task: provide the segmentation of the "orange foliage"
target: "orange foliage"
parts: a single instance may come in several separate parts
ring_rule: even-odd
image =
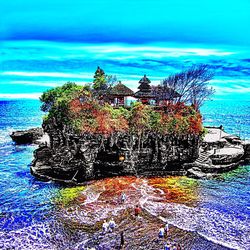
[[[167,103],[163,109],[157,112],[158,114],[147,105],[137,104],[131,109],[130,122],[125,117],[123,113],[116,112],[111,106],[107,104],[104,106],[99,105],[97,101],[87,97],[83,103],[77,98],[70,102],[69,107],[69,112],[74,127],[79,131],[83,133],[85,132],[90,133],[98,133],[108,135],[114,132],[125,132],[131,130],[139,133],[152,130],[165,134],[184,134],[188,133],[195,134],[201,134],[202,130],[202,115],[197,111],[195,111],[193,107],[187,106],[183,103],[179,103],[175,104],[171,103]],[[154,127],[153,127],[149,124],[154,124]],[[155,116],[152,116],[153,112]]]
[[[184,134],[188,132],[188,133],[195,134],[200,134],[202,131],[202,118],[201,114],[192,107],[188,106],[181,102],[176,104],[172,103],[165,102],[163,107],[162,105],[164,112],[161,113],[160,128],[162,133],[166,134],[167,133],[171,133]]]
[[[189,117],[189,132],[193,134],[200,134],[202,131],[202,116],[198,113],[195,118],[193,117]]]
[[[115,119],[112,118],[111,111],[98,104],[95,100],[88,100],[81,103],[79,99],[75,99],[70,102],[69,107],[70,114],[73,121],[75,121],[77,129],[81,132],[106,134],[107,135],[117,131],[127,131],[129,127],[128,122],[125,117],[121,116]]]

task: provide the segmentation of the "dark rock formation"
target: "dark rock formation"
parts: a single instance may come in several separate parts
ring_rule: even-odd
[[[244,158],[245,163],[250,163],[250,141],[248,141],[250,140],[246,141],[242,143],[244,150],[245,153]]]
[[[174,171],[183,174],[184,169],[182,167],[183,163],[192,162],[198,157],[200,137],[195,135],[185,135],[181,136],[173,135],[162,135],[151,133],[147,133],[141,136],[129,133],[116,133],[109,136],[90,134],[86,134],[80,135],[73,132],[69,127],[65,126],[61,128],[51,124],[44,127],[50,138],[50,145],[39,147],[34,153],[35,158],[32,164],[31,169],[32,174],[38,177],[43,178],[66,182],[80,183],[87,180],[110,176],[127,175],[156,175],[162,172],[166,174]]]
[[[27,130],[17,131],[13,132],[10,136],[15,143],[18,144],[23,144],[38,143],[37,140],[41,138],[43,135],[43,129],[41,128],[32,128]]]
[[[187,175],[194,178],[208,178],[217,176],[222,173],[232,170],[236,168],[240,165],[249,162],[250,156],[250,142],[245,141],[241,141],[239,137],[225,133],[221,127],[208,127],[209,133],[205,137],[201,145],[200,150],[200,154],[198,159],[191,163],[184,164],[187,171]]]
[[[152,176],[177,175],[186,175],[196,178],[207,178],[216,176],[221,173],[234,169],[244,162],[248,162],[250,158],[250,142],[243,142],[238,138],[234,138],[226,133],[222,134],[219,128],[212,129],[202,143],[200,143],[200,137],[195,135],[163,135],[152,133],[146,133],[140,136],[132,133],[115,133],[108,136],[97,134],[85,134],[79,135],[67,126],[59,126],[56,123],[44,125],[44,130],[48,135],[49,139],[47,143],[40,146],[34,153],[34,160],[31,167],[31,173],[39,178],[47,180],[54,180],[66,183],[81,183],[88,180],[105,177],[125,175]]]

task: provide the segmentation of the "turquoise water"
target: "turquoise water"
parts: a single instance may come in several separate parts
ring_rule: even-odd
[[[41,118],[43,114],[39,111],[39,101],[20,100],[16,101],[0,101],[0,222],[0,249],[83,249],[80,244],[83,240],[81,229],[69,237],[70,233],[67,227],[63,224],[61,210],[55,200],[59,192],[65,188],[51,182],[42,182],[37,180],[30,174],[29,165],[32,160],[32,152],[37,147],[33,145],[25,146],[15,146],[8,135],[12,131],[41,125]],[[172,213],[170,223],[182,229],[195,232],[207,239],[219,245],[236,249],[250,249],[250,222],[249,218],[250,212],[250,166],[243,166],[232,172],[222,175],[220,179],[208,180],[197,180],[195,187],[192,187],[191,193],[195,193],[195,205],[191,202],[187,203],[179,201],[168,202],[162,205]],[[239,133],[246,138],[250,138],[250,119],[249,112],[250,102],[228,102],[214,101],[206,104],[202,110],[207,125],[223,125],[228,132]],[[152,214],[156,213],[157,204],[152,200],[145,202],[145,206]],[[148,192],[144,184],[139,189],[143,193]],[[200,249],[195,244],[185,249]],[[84,211],[76,210],[75,220],[79,214]],[[96,209],[96,213],[100,212],[100,217],[104,211]],[[91,200],[92,194],[84,193]],[[85,220],[83,215],[80,220]]]
[[[215,101],[210,101],[206,103],[201,109],[204,119],[204,124],[210,126],[218,126],[223,125],[226,132],[233,134],[238,135],[243,139],[250,139],[250,101],[242,100],[213,100]]]

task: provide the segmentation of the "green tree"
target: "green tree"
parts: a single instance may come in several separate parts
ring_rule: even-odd
[[[94,83],[93,88],[93,89],[98,91],[99,90],[106,90],[107,88],[107,81],[106,76],[104,70],[102,70],[98,65],[98,67],[95,73],[93,83]]]
[[[68,82],[62,86],[51,89],[43,93],[41,97],[40,96],[40,101],[44,103],[41,106],[41,110],[45,112],[49,112],[47,118],[49,119],[53,117],[57,119],[58,122],[67,122],[67,117],[68,105],[71,100],[80,95],[81,92],[85,91],[85,87],[77,85],[73,82]]]

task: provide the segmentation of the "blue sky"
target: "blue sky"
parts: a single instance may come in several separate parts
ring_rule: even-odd
[[[87,42],[122,42],[141,43],[159,41],[211,43],[250,45],[249,20],[250,4],[250,0],[211,0],[207,1],[197,0],[97,0],[25,0],[15,0],[9,1],[1,0],[1,25],[0,27],[2,39],[12,39],[53,40]]]
[[[217,92],[215,97],[221,99],[240,98],[249,99],[250,87],[250,0],[227,1],[223,0],[211,0],[207,1],[195,0],[188,1],[184,0],[143,0],[126,1],[120,0],[99,0],[95,1],[65,0],[16,0],[8,1],[0,0],[0,98],[36,97],[47,88],[60,85],[69,80],[82,83],[91,81],[95,70],[98,64],[109,74],[114,74],[130,87],[136,89],[138,81],[143,74],[148,74],[152,81],[156,84],[169,75],[195,63],[208,63],[215,71],[215,77],[211,84]]]

